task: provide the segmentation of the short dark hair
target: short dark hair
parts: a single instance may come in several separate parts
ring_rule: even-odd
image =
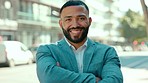
[[[87,5],[82,1],[78,0],[70,0],[68,1],[62,6],[60,10],[60,15],[62,11],[62,10],[67,7],[70,6],[77,6],[81,5],[85,7],[87,10],[89,14],[89,9]]]

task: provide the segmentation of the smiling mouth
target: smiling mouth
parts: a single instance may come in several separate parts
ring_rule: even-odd
[[[76,34],[81,32],[82,30],[83,29],[79,29],[73,28],[68,31],[70,32]]]

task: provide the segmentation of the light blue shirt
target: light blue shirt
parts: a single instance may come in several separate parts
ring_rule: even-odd
[[[83,58],[84,52],[87,46],[87,43],[88,39],[86,40],[84,44],[77,49],[75,49],[75,47],[69,43],[67,39],[65,37],[65,39],[68,44],[72,49],[74,53],[76,58],[79,71],[81,74],[83,71]]]

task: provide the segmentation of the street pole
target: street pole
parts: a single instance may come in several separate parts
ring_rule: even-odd
[[[4,3],[6,15],[5,19],[9,19],[10,17],[9,18],[10,14],[11,2],[7,0],[4,2]]]
[[[147,37],[148,39],[148,5],[145,4],[145,0],[140,0],[141,2],[142,7],[145,19],[146,25],[146,29]]]

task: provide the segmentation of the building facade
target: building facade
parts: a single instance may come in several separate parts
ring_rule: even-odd
[[[92,24],[90,28],[90,31],[89,36],[93,39],[97,41],[100,41],[104,43],[109,43],[110,41],[111,38],[113,40],[112,36],[113,37],[117,37],[118,35],[118,34],[117,30],[116,30],[119,24],[118,19],[120,17],[121,13],[118,8],[119,8],[118,4],[118,0],[92,0],[94,1],[89,0],[85,0],[86,4],[88,4],[88,5],[90,9],[90,16],[91,16],[93,20]]]
[[[59,13],[59,8],[40,2],[42,1],[36,0],[0,0],[0,11],[3,11],[1,12],[0,13],[0,36],[4,37],[3,38],[3,40],[15,40],[20,41],[27,45],[29,47],[36,44],[49,43],[50,43],[54,42],[58,40],[62,37],[60,28],[59,27],[58,22],[59,16],[58,11]]]
[[[3,36],[4,41],[5,40],[17,40],[22,42],[29,46],[36,44],[47,43],[51,43],[56,41],[62,38],[63,37],[61,29],[60,29],[58,24],[59,16],[59,12],[58,14],[60,7],[68,0],[0,0],[0,12],[1,10],[0,14],[0,36]],[[112,37],[117,36],[116,28],[118,27],[118,20],[119,16],[118,5],[118,0],[92,0],[94,1],[88,0],[84,0],[89,7],[90,11],[90,16],[93,20],[89,30],[90,30],[88,36],[93,39],[97,41],[100,41],[105,42]]]

